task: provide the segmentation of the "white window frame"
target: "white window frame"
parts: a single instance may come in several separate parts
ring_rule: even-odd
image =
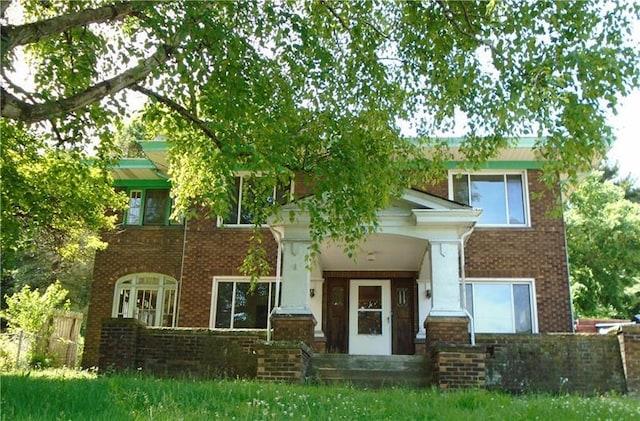
[[[134,193],[140,193],[139,221],[135,223],[131,223],[129,220],[129,208],[125,211],[123,220],[124,224],[132,227],[139,226],[156,226],[179,225],[183,225],[183,217],[181,216],[177,218],[171,218],[171,214],[173,210],[173,200],[170,193],[170,190],[165,188],[133,188],[127,191],[129,201],[128,204],[130,205],[133,192]],[[145,224],[144,222],[147,203],[147,190],[168,190],[169,193],[168,198],[168,209],[164,209],[167,213],[162,224]]]
[[[251,277],[235,276],[215,276],[212,281],[212,287],[209,328],[212,330],[265,330],[267,329],[247,328],[237,328],[233,327],[235,307],[235,283],[251,283]],[[231,326],[230,328],[217,328],[216,325],[217,301],[218,295],[218,286],[220,282],[234,282],[234,292],[232,295],[232,303]],[[260,283],[271,283],[275,285],[271,286],[275,289],[274,294],[277,294],[278,290],[275,284],[277,282],[276,277],[260,277],[257,282]],[[267,317],[270,317],[273,310],[271,299],[269,299]],[[276,295],[274,306],[277,305],[278,298]],[[267,319],[267,327],[269,325]]]
[[[170,290],[174,291],[172,304],[173,308],[172,322],[170,327],[175,327],[177,310],[178,282],[172,277],[158,273],[145,272],[130,274],[119,278],[115,284],[112,311],[112,317],[138,318],[137,309],[136,305],[127,305],[126,314],[120,315],[120,295],[125,290],[130,290],[130,297],[137,297],[138,290],[153,290],[157,291],[155,314],[153,327],[162,327],[162,323],[164,312],[164,304],[165,292]],[[156,278],[159,282],[156,284],[147,284],[139,280],[144,278]],[[124,283],[131,281],[128,285]]]
[[[502,224],[487,224],[479,221],[477,225],[479,227],[519,228],[524,228],[531,227],[530,198],[529,198],[527,170],[485,170],[470,172],[454,170],[449,172],[448,181],[448,192],[450,200],[455,200],[453,182],[455,177],[459,175],[465,175],[469,176],[468,180],[469,186],[469,191],[471,191],[470,183],[473,176],[490,175],[499,175],[505,177],[505,201],[507,220],[509,220],[508,196],[507,189],[506,176],[511,175],[521,175],[523,198],[523,203],[525,222],[524,224],[512,224],[508,223]]]
[[[126,225],[141,226],[144,218],[144,189],[132,189],[128,191],[128,199],[129,197],[128,207],[126,211],[124,220]],[[133,223],[129,221],[130,217],[131,201],[133,197],[134,193],[139,194],[140,204],[138,208],[139,213],[137,222]]]
[[[532,326],[532,333],[538,333],[538,319],[536,285],[534,278],[466,278],[464,282],[465,285],[472,285],[472,290],[474,285],[494,285],[498,284],[502,285],[507,284],[511,286],[511,298],[512,314],[515,319],[516,312],[514,306],[515,304],[513,298],[513,285],[528,285],[530,293],[531,322]],[[478,333],[495,333],[493,332],[479,332],[475,327],[476,320],[474,314],[469,313],[473,316],[474,330]],[[515,333],[515,320],[511,320],[514,327],[514,331],[509,333]],[[474,310],[475,312],[476,305],[474,300]],[[473,300],[476,296],[474,290]],[[463,306],[466,308],[466,301]],[[462,281],[461,283],[461,288],[463,288]],[[498,333],[505,333],[503,332],[495,332]],[[464,296],[466,297],[466,292]]]
[[[242,212],[242,202],[243,190],[244,182],[245,178],[258,177],[260,176],[260,173],[239,172],[241,173],[235,173],[234,178],[240,178],[240,185],[237,200],[238,198],[238,206],[235,223],[224,223],[224,216],[218,216],[217,221],[217,227],[228,227],[243,228],[252,227],[253,224],[240,223],[241,216]],[[289,187],[289,200],[293,199],[294,189],[294,180],[291,180]],[[277,186],[273,186],[273,196],[276,197],[276,192]],[[262,226],[266,227],[268,225],[264,224]]]

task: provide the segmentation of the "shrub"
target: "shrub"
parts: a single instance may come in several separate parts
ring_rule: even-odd
[[[48,353],[48,343],[53,327],[52,323],[55,311],[59,309],[68,310],[70,306],[70,302],[66,298],[68,291],[62,288],[59,281],[48,286],[43,295],[37,290],[31,290],[30,286],[25,286],[19,291],[10,296],[6,296],[7,309],[1,315],[7,320],[9,332],[18,332],[22,330],[25,335],[33,338],[28,353],[30,361],[45,367],[46,361],[50,360]]]

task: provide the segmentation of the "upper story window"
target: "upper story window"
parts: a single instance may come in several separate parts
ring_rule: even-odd
[[[484,173],[453,173],[450,177],[450,199],[484,210],[477,225],[498,226],[529,226],[528,199],[526,177],[526,173],[522,172],[508,173]]]
[[[226,217],[222,218],[222,222],[226,225],[253,225],[255,220],[255,216],[252,210],[252,205],[271,205],[275,203],[285,204],[290,198],[291,190],[291,184],[285,185],[278,185],[268,189],[261,188],[251,181],[256,178],[248,175],[236,176],[233,195],[234,199],[231,212]]]
[[[171,210],[171,199],[169,195],[169,189],[131,189],[129,192],[129,208],[125,216],[125,224],[130,225],[168,225],[179,221],[170,220]]]
[[[172,327],[175,323],[177,288],[177,281],[171,277],[159,274],[147,273],[127,275],[117,281],[113,306],[113,317],[135,318],[144,322],[149,326],[157,326]]]

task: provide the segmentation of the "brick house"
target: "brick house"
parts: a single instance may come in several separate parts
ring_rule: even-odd
[[[238,202],[232,214],[215,219],[197,218],[184,222],[171,220],[165,142],[144,143],[145,158],[122,160],[113,172],[117,186],[127,191],[130,206],[117,230],[103,234],[110,246],[96,255],[87,326],[83,366],[99,365],[101,325],[106,318],[136,318],[149,326],[238,331],[268,330],[272,340],[302,340],[318,352],[390,355],[424,353],[427,346],[442,343],[471,343],[476,333],[522,333],[571,332],[573,328],[566,255],[564,221],[553,213],[560,194],[559,187],[550,188],[541,182],[540,163],[534,160],[532,139],[521,139],[519,145],[506,150],[479,171],[470,173],[458,171],[452,162],[448,178],[437,184],[410,189],[390,207],[379,211],[380,229],[360,245],[356,260],[345,257],[339,247],[328,242],[321,244],[321,254],[311,266],[306,264],[309,248],[308,215],[288,205],[297,217],[265,226],[265,246],[274,271],[260,281],[251,293],[249,280],[238,271],[248,247],[251,231],[250,216],[242,211],[243,184],[251,182],[249,177],[237,176]],[[293,180],[290,193],[303,198],[306,188],[300,180]]]

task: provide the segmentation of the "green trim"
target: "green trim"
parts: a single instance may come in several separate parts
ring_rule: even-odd
[[[114,187],[126,187],[131,189],[160,188],[170,188],[171,184],[169,180],[159,179],[149,179],[145,180],[135,179],[118,179],[114,181]]]
[[[519,138],[507,138],[508,145],[505,149],[530,149],[535,147],[537,143],[545,139],[541,137],[521,137]],[[447,143],[449,147],[459,147],[466,140],[461,137],[440,137],[435,140],[443,140]]]
[[[127,158],[119,160],[115,168],[128,169],[155,169],[156,167],[150,159],[144,158]]]
[[[488,161],[483,164],[479,165],[479,169],[511,170],[534,169],[541,169],[545,163],[541,161],[530,161]],[[453,161],[447,163],[447,169],[463,169],[462,161]]]

